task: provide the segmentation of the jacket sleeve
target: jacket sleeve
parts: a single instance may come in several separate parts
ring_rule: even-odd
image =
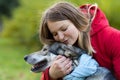
[[[47,69],[43,72],[42,72],[40,80],[52,80],[49,75],[49,68]],[[62,78],[58,78],[60,79],[56,79],[59,80],[64,80]]]
[[[111,67],[112,65],[112,71],[113,73],[116,78],[116,80],[120,80],[120,63],[119,65],[120,59],[120,31],[111,27],[110,26],[108,30],[107,28],[107,33],[108,33],[110,34],[105,37],[108,37],[105,42],[105,49],[107,50],[106,54],[109,54],[106,56],[109,56],[111,60],[111,65],[112,63]]]
[[[120,59],[120,31],[118,30],[113,29],[115,30],[112,32],[114,32],[111,37],[111,44],[110,48],[111,46],[111,51],[113,55],[112,56],[112,60],[113,66],[114,74],[117,80],[120,80],[120,63],[119,65]]]
[[[40,80],[50,80],[49,73],[49,68],[47,69],[43,72],[42,71],[41,78]]]

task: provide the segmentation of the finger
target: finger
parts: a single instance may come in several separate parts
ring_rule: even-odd
[[[66,75],[70,73],[72,70],[73,69],[72,66],[68,68],[65,72]]]
[[[69,69],[72,65],[72,61],[70,59],[69,61],[65,63],[64,68],[65,70]]]
[[[64,59],[63,65],[65,66],[69,63],[70,63],[71,60],[68,58],[67,57],[65,61]]]
[[[58,59],[57,59],[59,63],[63,63],[68,59],[66,57],[62,56]]]
[[[59,55],[55,57],[55,60],[57,60],[63,57],[62,55]]]

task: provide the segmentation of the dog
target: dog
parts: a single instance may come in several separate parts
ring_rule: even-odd
[[[43,71],[49,67],[50,67],[50,66],[52,63],[54,59],[57,55],[62,55],[66,57],[71,59],[73,63],[72,62],[73,71],[74,69],[78,64],[79,62],[78,63],[78,58],[83,54],[87,54],[85,50],[79,48],[74,46],[64,44],[62,43],[56,42],[50,45],[45,45],[40,51],[34,52],[30,54],[25,56],[24,59],[26,62],[32,65],[31,71],[35,73],[38,73]],[[91,74],[88,78],[87,76],[85,80],[115,80],[115,78],[109,70],[103,67],[98,67],[96,72],[92,75]]]

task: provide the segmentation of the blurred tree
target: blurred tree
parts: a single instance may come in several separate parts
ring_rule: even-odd
[[[11,18],[12,16],[12,12],[14,9],[15,8],[19,6],[19,0],[0,0],[0,32],[2,29],[2,16],[7,16],[5,17]]]

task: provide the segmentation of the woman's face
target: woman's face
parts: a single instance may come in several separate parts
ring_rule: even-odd
[[[50,21],[46,22],[48,23],[48,28],[52,34],[54,39],[57,41],[67,44],[71,44],[72,45],[77,41],[79,32],[78,30],[72,22],[68,20],[61,20],[63,21],[58,21],[54,22]]]

